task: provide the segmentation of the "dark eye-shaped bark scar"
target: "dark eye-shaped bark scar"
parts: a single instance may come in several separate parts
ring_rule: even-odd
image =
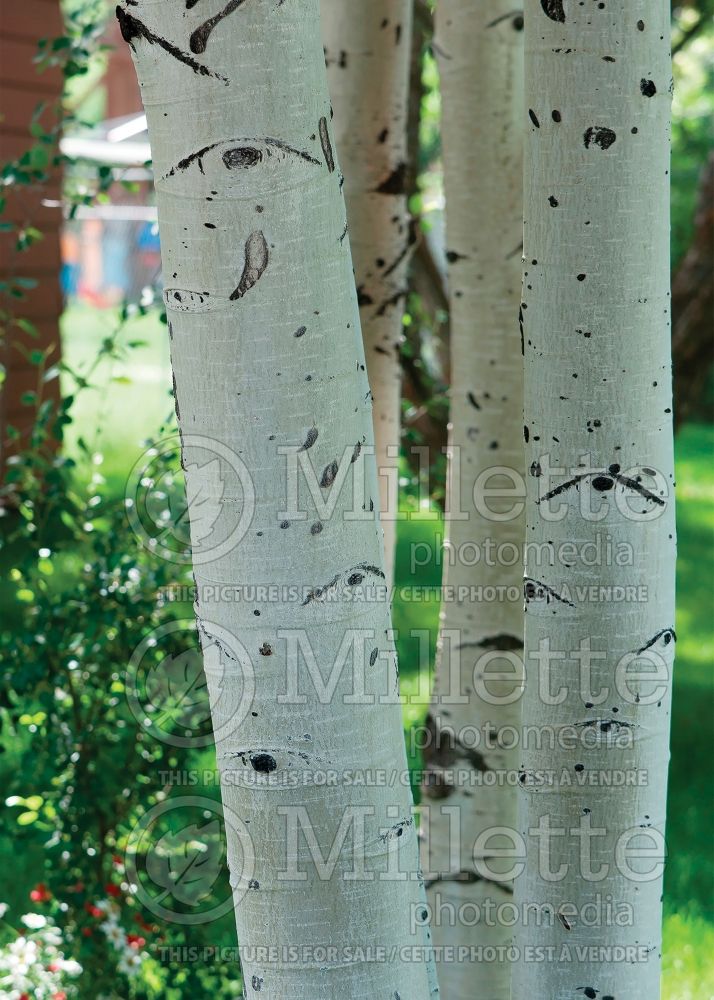
[[[221,12],[208,19],[192,33],[189,43],[190,50],[196,54],[200,54],[204,52],[210,35],[213,29],[220,21],[233,12],[245,2],[245,0],[230,0]]]
[[[383,271],[383,277],[387,277],[395,271],[406,257],[411,247],[411,241],[408,240],[393,262]]]
[[[293,147],[279,139],[272,137],[242,137],[238,138],[222,140],[203,147],[182,159],[164,175],[164,179],[186,170],[195,162],[203,175],[203,158],[213,150],[221,146],[235,143],[236,145],[226,149],[222,156],[223,163],[227,170],[246,169],[259,165],[263,161],[264,151],[255,146],[242,144],[263,143],[269,148],[264,152],[267,157],[271,156],[271,149],[275,149],[292,156],[294,156],[314,165],[320,165],[320,161],[313,157],[307,152]]]
[[[343,578],[348,586],[357,586],[364,580],[365,576],[374,576],[385,580],[385,574],[379,567],[369,564],[361,563],[353,567],[335,575],[332,579],[322,586],[311,589],[302,603],[303,607],[313,602],[322,600],[334,591]]]
[[[677,642],[677,637],[674,629],[668,627],[659,631],[642,646],[637,650],[637,654],[640,654],[650,648],[661,639],[665,646],[670,644],[672,641]]]
[[[592,480],[591,484],[594,489],[602,493],[612,490],[616,482],[625,487],[634,491],[644,498],[660,506],[665,506],[664,500],[644,487],[636,480],[620,474],[618,465],[609,466],[608,474],[594,473],[581,474],[576,476],[550,491],[536,501],[537,505],[564,493],[588,479]]]
[[[518,318],[520,335],[521,354],[524,358],[525,354],[525,346],[524,323],[524,319],[523,308],[522,303],[519,309],[519,314]]]
[[[267,268],[269,259],[268,246],[262,231],[255,231],[249,235],[245,245],[245,263],[239,284],[230,296],[231,301],[242,298],[257,282]]]
[[[518,15],[522,15],[524,10],[516,8],[507,13],[503,14],[486,24],[486,29],[489,29],[504,21],[512,18]]]
[[[575,607],[574,603],[566,599],[560,595],[550,587],[541,581],[526,577],[524,580],[524,598],[526,603],[535,600],[541,600],[545,599],[546,603],[551,603],[551,599],[557,601],[571,607]]]
[[[406,298],[407,294],[407,289],[403,289],[396,292],[381,303],[373,315],[377,316],[381,316],[385,315],[389,308],[398,304],[402,298]]]
[[[387,178],[374,189],[376,193],[391,195],[403,195],[406,191],[407,167],[406,162],[400,162]]]
[[[592,126],[587,129],[584,134],[584,144],[587,149],[592,144],[596,145],[603,150],[607,150],[616,140],[616,133],[611,129],[607,127],[597,126]]]
[[[571,931],[571,925],[565,915],[557,910],[556,915],[561,924],[566,931]]]
[[[320,488],[329,488],[334,482],[337,476],[339,469],[338,461],[334,460],[328,464],[323,471],[320,482]]]
[[[403,820],[391,826],[388,830],[381,834],[379,834],[379,838],[383,843],[387,843],[387,841],[396,839],[402,836],[405,830],[413,826],[414,820],[410,817],[409,819]]]
[[[319,119],[319,132],[320,140],[326,164],[330,173],[334,172],[335,168],[335,163],[328,128],[327,120],[324,116]]]
[[[219,652],[233,662],[239,662],[236,654],[231,650],[217,637],[210,632],[202,621],[197,618],[197,630],[202,648],[204,648],[204,640],[207,645],[215,645]]]
[[[556,22],[565,23],[565,16],[563,4],[563,0],[541,0],[541,6],[547,17]]]
[[[208,311],[210,304],[207,300],[210,298],[210,293],[176,288],[166,288],[164,291],[164,300],[168,309],[181,312],[201,312]]]
[[[307,433],[305,440],[299,451],[303,452],[309,450],[314,444],[318,438],[318,430],[316,427],[312,427]]]
[[[146,25],[123,8],[118,5],[115,11],[123,39],[133,48],[136,39],[142,38],[150,44],[159,46],[175,59],[192,69],[195,73],[220,80],[226,84],[229,82],[227,78],[219,74],[213,72],[207,67],[199,63],[188,54],[184,52],[175,45],[149,29]]]
[[[583,730],[587,730],[607,736],[609,735],[616,736],[623,730],[631,730],[640,727],[629,723],[615,719],[605,718],[598,718],[576,723],[574,727]]]

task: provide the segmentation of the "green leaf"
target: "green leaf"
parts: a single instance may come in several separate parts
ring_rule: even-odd
[[[19,318],[14,320],[16,326],[31,336],[36,337],[40,334],[36,326],[28,320],[23,318]]]

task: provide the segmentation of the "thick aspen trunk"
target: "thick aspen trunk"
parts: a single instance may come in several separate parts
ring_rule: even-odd
[[[406,199],[407,164],[406,135],[412,7],[412,0],[327,0],[322,5],[322,25],[329,89],[334,113],[333,130],[344,173],[348,220],[369,381],[373,395],[373,412],[387,579],[391,582],[394,556],[400,434],[401,388],[400,353],[409,250],[413,239]]]
[[[661,885],[674,631],[674,522],[669,279],[669,144],[670,98],[669,4],[659,0],[579,5],[572,0],[526,0],[526,108],[524,266],[522,320],[525,360],[525,433],[528,476],[525,645],[527,677],[522,726],[534,731],[521,755],[519,825],[527,847],[526,873],[516,879],[520,946],[543,958],[518,962],[513,997],[652,999],[659,997]]]
[[[239,456],[252,481],[256,504],[249,527],[237,545],[203,560],[203,526],[191,522],[199,624],[205,647],[218,648],[220,662],[206,660],[228,834],[228,852],[246,992],[282,1000],[379,997],[424,1000],[430,993],[423,955],[400,950],[424,942],[410,927],[422,894],[409,791],[387,597],[384,589],[363,600],[349,599],[351,589],[384,583],[369,392],[325,75],[317,0],[234,0],[214,16],[203,0],[179,3],[135,1],[117,9],[123,35],[133,49],[151,136],[183,463],[190,494],[230,507],[238,524],[251,497],[224,456]],[[307,458],[316,472],[315,493],[301,479],[297,506],[290,499],[289,463]],[[274,588],[222,601],[216,595],[243,585],[269,584]],[[200,442],[210,438],[219,460],[201,464]],[[254,695],[246,713],[243,701],[252,673],[245,661],[253,664]],[[332,494],[340,490],[332,516],[319,508]],[[315,679],[336,686],[328,698]],[[250,837],[240,836],[231,819],[245,825]],[[384,955],[354,950],[382,947]]]
[[[457,591],[451,599],[447,589],[441,617],[439,662],[427,730],[423,863],[432,913],[435,945],[507,947],[513,931],[502,919],[502,907],[511,903],[513,887],[490,852],[503,844],[487,835],[492,828],[516,826],[516,792],[506,778],[518,766],[517,750],[512,749],[520,714],[523,614],[521,596],[524,530],[523,503],[509,496],[522,480],[522,366],[518,325],[521,267],[522,213],[522,156],[523,18],[506,0],[486,5],[470,0],[440,0],[436,14],[437,51],[441,78],[444,175],[451,326],[451,417],[447,490],[445,584]],[[437,966],[442,996],[450,1000],[505,1000],[509,995],[509,965],[501,956],[499,961],[447,960]],[[486,495],[493,488],[505,491],[505,498]],[[489,674],[511,675],[509,679],[487,680]],[[472,597],[471,589],[481,588],[482,600]]]

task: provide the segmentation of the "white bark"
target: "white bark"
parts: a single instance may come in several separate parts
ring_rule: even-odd
[[[241,513],[242,497],[224,464],[218,478],[199,464],[188,434],[208,437],[239,455],[252,476],[257,504],[249,530],[236,548],[210,561],[195,561],[198,621],[204,637],[229,635],[248,652],[256,670],[252,710],[241,722],[232,716],[245,681],[232,650],[221,649],[223,677],[206,663],[213,709],[226,812],[247,823],[256,857],[249,884],[240,864],[241,844],[229,833],[228,849],[240,947],[275,949],[242,956],[246,993],[284,1000],[377,997],[423,1000],[430,994],[423,956],[406,956],[397,949],[423,942],[409,927],[421,894],[399,705],[395,703],[396,673],[386,593],[370,601],[348,601],[344,586],[383,583],[381,539],[371,499],[377,500],[369,393],[326,83],[317,0],[234,0],[215,16],[204,0],[182,4],[141,0],[118,10],[124,36],[133,50],[151,135],[179,421],[184,441],[182,463],[194,479],[191,494],[216,498]],[[300,500],[307,519],[286,517],[286,463],[281,447],[308,453],[325,497],[346,462],[349,474],[331,518],[320,519],[314,499],[301,487]],[[344,700],[359,682],[360,657],[353,652],[328,704],[307,680],[309,655],[296,656],[282,629],[299,629],[326,682],[349,630],[361,630],[366,699]],[[324,859],[350,807],[364,820],[363,830],[336,844],[336,868],[331,877],[321,877],[303,835],[291,844],[284,809],[303,808]],[[298,597],[220,601],[205,588],[261,583],[294,589]],[[348,784],[344,772],[364,773],[368,767],[387,778],[362,787]],[[360,470],[366,475],[366,519],[345,520],[353,505],[363,515],[356,484]],[[342,949],[386,946],[387,959],[346,954]],[[280,696],[296,678],[304,704],[281,703]],[[314,783],[325,769],[338,776],[334,785]],[[280,877],[297,864],[305,880]],[[360,857],[367,877],[349,878]],[[405,877],[384,879],[384,871],[399,867]],[[335,946],[335,954],[299,950]]]
[[[394,556],[400,434],[401,382],[400,353],[409,250],[413,239],[406,198],[406,129],[412,13],[412,0],[322,0],[322,26],[330,95],[334,112],[333,130],[344,173],[350,237],[369,380],[373,395],[373,414],[385,549],[386,577],[391,582]]]
[[[523,477],[522,374],[518,321],[521,271],[523,16],[506,0],[486,5],[473,0],[440,0],[436,10],[437,46],[441,82],[443,151],[451,336],[450,452],[447,491],[447,535],[445,581],[449,588],[491,588],[502,595],[487,603],[447,595],[442,609],[439,660],[428,726],[431,741],[424,754],[427,769],[424,868],[435,921],[432,931],[436,946],[506,946],[513,932],[499,918],[486,918],[484,907],[511,902],[513,885],[498,878],[505,869],[492,859],[479,866],[497,840],[478,841],[490,828],[516,826],[516,794],[506,781],[485,784],[495,776],[502,779],[517,766],[517,752],[498,745],[498,733],[508,726],[507,747],[519,722],[523,618],[521,591],[524,520],[512,500],[491,499],[476,507],[486,488],[512,487]],[[442,996],[448,1000],[504,1000],[510,995],[508,963],[465,961],[446,961],[437,966]],[[474,678],[492,672],[513,672],[518,680],[474,683]],[[491,518],[488,511],[513,512],[505,519]],[[499,466],[511,471],[491,478],[488,471]],[[500,547],[487,557],[488,544]]]
[[[656,861],[664,825],[672,660],[674,651],[674,524],[670,346],[668,189],[670,98],[669,3],[655,0],[580,5],[573,0],[526,0],[526,125],[523,329],[525,356],[525,429],[528,476],[527,541],[543,545],[550,555],[540,561],[530,549],[526,557],[526,688],[522,725],[537,728],[544,739],[540,750],[533,739],[521,757],[519,823],[528,849],[525,875],[516,879],[516,903],[529,919],[517,935],[521,947],[553,947],[550,960],[519,962],[514,981],[514,998],[658,998],[662,882]],[[627,858],[634,848],[646,848],[649,857]],[[598,877],[587,872],[605,865]]]

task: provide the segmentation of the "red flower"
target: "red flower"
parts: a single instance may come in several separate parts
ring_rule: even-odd
[[[99,907],[88,901],[84,903],[84,908],[92,917],[99,918],[104,916],[104,913]]]
[[[60,971],[60,966],[56,963],[51,963],[46,967],[47,971],[54,972]]]
[[[138,912],[134,917],[134,921],[146,932],[153,932],[154,928],[151,924],[147,923]]]
[[[116,854],[112,856],[112,860],[115,866],[123,866],[124,862],[122,857]]]
[[[30,891],[30,899],[34,902],[45,902],[51,899],[51,894],[44,883],[39,883]]]
[[[110,883],[105,886],[105,891],[110,895],[116,898],[121,896],[122,894],[120,887],[114,884]]]
[[[86,926],[82,928],[82,932],[83,936],[88,937],[92,935],[93,931],[91,927]]]
[[[138,950],[143,947],[146,943],[145,938],[139,935],[131,934],[127,934],[127,943],[132,947]]]
[[[64,991],[58,991],[52,994],[52,1000],[66,1000],[67,996]]]

